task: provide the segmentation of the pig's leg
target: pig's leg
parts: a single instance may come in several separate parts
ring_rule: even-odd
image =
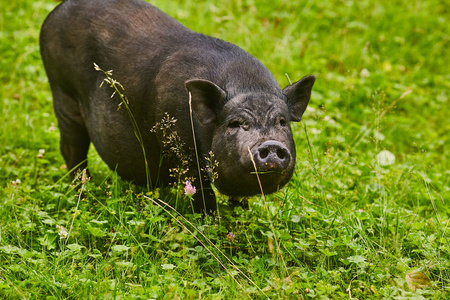
[[[79,103],[71,97],[62,92],[58,89],[54,89],[53,92],[55,113],[57,117],[60,131],[60,150],[66,163],[68,170],[72,171],[72,175],[74,176],[81,170],[85,169],[87,166],[87,154],[89,149],[90,141],[89,135],[80,108]]]

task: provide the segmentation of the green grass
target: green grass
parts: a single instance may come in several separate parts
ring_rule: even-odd
[[[93,179],[85,184],[82,192],[69,181],[59,149],[59,136],[53,111],[51,95],[39,53],[38,38],[41,23],[56,4],[56,1],[1,1],[0,10],[0,222],[0,299],[132,299],[240,299],[244,298],[315,299],[450,299],[450,161],[449,123],[450,71],[450,10],[446,1],[277,1],[233,0],[221,4],[211,1],[151,1],[156,5],[192,29],[235,43],[261,60],[274,74],[282,87],[288,84],[287,73],[292,82],[310,73],[318,76],[310,105],[302,123],[292,125],[299,155],[295,175],[287,188],[275,195],[251,198],[249,210],[231,209],[221,197],[220,220],[199,219],[184,210],[184,215],[194,226],[178,216],[171,216],[142,195],[136,195],[136,187],[120,179],[104,165],[94,150],[90,155]],[[382,166],[376,156],[385,149],[395,156],[394,164]],[[180,192],[175,189],[163,194],[166,201],[177,199],[180,208],[184,201]],[[69,239],[59,239],[57,224],[71,229]],[[411,279],[425,284],[414,291],[406,282]],[[159,190],[151,195],[157,199]]]

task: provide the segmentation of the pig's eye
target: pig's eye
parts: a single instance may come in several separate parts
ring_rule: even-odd
[[[239,128],[241,127],[241,123],[238,121],[232,121],[228,124],[228,128],[234,129]]]
[[[228,124],[228,129],[242,129],[246,131],[249,129],[249,124],[246,124],[248,123],[237,120],[233,120],[235,121],[230,121]]]
[[[287,126],[287,122],[286,119],[282,118],[281,118],[279,122],[279,125],[283,127]]]

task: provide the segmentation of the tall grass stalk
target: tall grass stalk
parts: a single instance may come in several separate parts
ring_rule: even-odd
[[[203,206],[205,215],[209,212],[206,211],[206,205],[203,187],[203,181],[200,167],[200,163],[199,159],[197,146],[193,120],[192,101],[192,95],[190,91],[189,92],[189,108],[190,120],[193,138],[194,148],[198,173],[199,182],[202,195]]]
[[[310,152],[311,156],[312,165],[318,179],[321,183],[319,187],[320,187],[321,195],[322,200],[326,208],[328,209],[328,203],[325,199],[324,196],[323,183],[323,177],[319,172],[319,168],[318,163],[319,165],[318,159],[317,162],[314,156],[314,152],[311,143],[308,133],[306,123],[302,119],[301,123],[303,124],[305,134]]]
[[[86,182],[87,178],[87,174],[86,169],[83,169],[82,174],[81,182],[81,186],[78,197],[77,203],[69,229],[66,240],[66,244],[69,239],[70,235],[71,232],[73,227],[74,221],[76,217],[79,206]]]
[[[140,130],[131,110],[128,104],[129,104],[128,100],[122,93],[119,89],[125,90],[123,86],[119,82],[112,78],[112,70],[106,71],[102,69],[94,62],[94,69],[103,73],[106,78],[102,82],[101,87],[104,82],[108,83],[114,90],[113,95],[112,93],[111,98],[116,94],[118,95],[121,101],[119,108],[122,104],[124,105],[133,127],[133,131],[141,147],[144,159],[146,175],[146,185],[148,193],[153,188],[151,176],[150,172],[146,153],[142,136]]]
[[[279,241],[277,235],[277,233],[273,224],[271,214],[270,216],[270,211],[267,204],[266,199],[264,192],[259,176],[255,161],[254,160],[253,155],[250,149],[250,147],[248,147],[248,152],[254,168],[256,177],[260,188],[261,194],[262,199],[263,199],[265,211],[266,211],[270,226],[272,232],[276,247],[276,255],[280,257],[283,264],[286,275],[288,274],[288,270],[282,253]]]

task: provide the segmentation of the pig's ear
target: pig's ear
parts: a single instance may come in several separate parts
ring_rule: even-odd
[[[284,88],[283,93],[286,97],[291,110],[291,121],[300,121],[304,112],[308,105],[310,99],[312,88],[314,84],[316,77],[312,75],[308,75],[295,83]]]
[[[192,108],[193,110],[199,118],[200,122],[205,125],[213,123],[215,120],[218,112],[223,105],[225,101],[227,94],[224,90],[212,82],[207,80],[201,79],[193,79],[185,81],[185,85],[186,89],[191,93],[192,99]]]

